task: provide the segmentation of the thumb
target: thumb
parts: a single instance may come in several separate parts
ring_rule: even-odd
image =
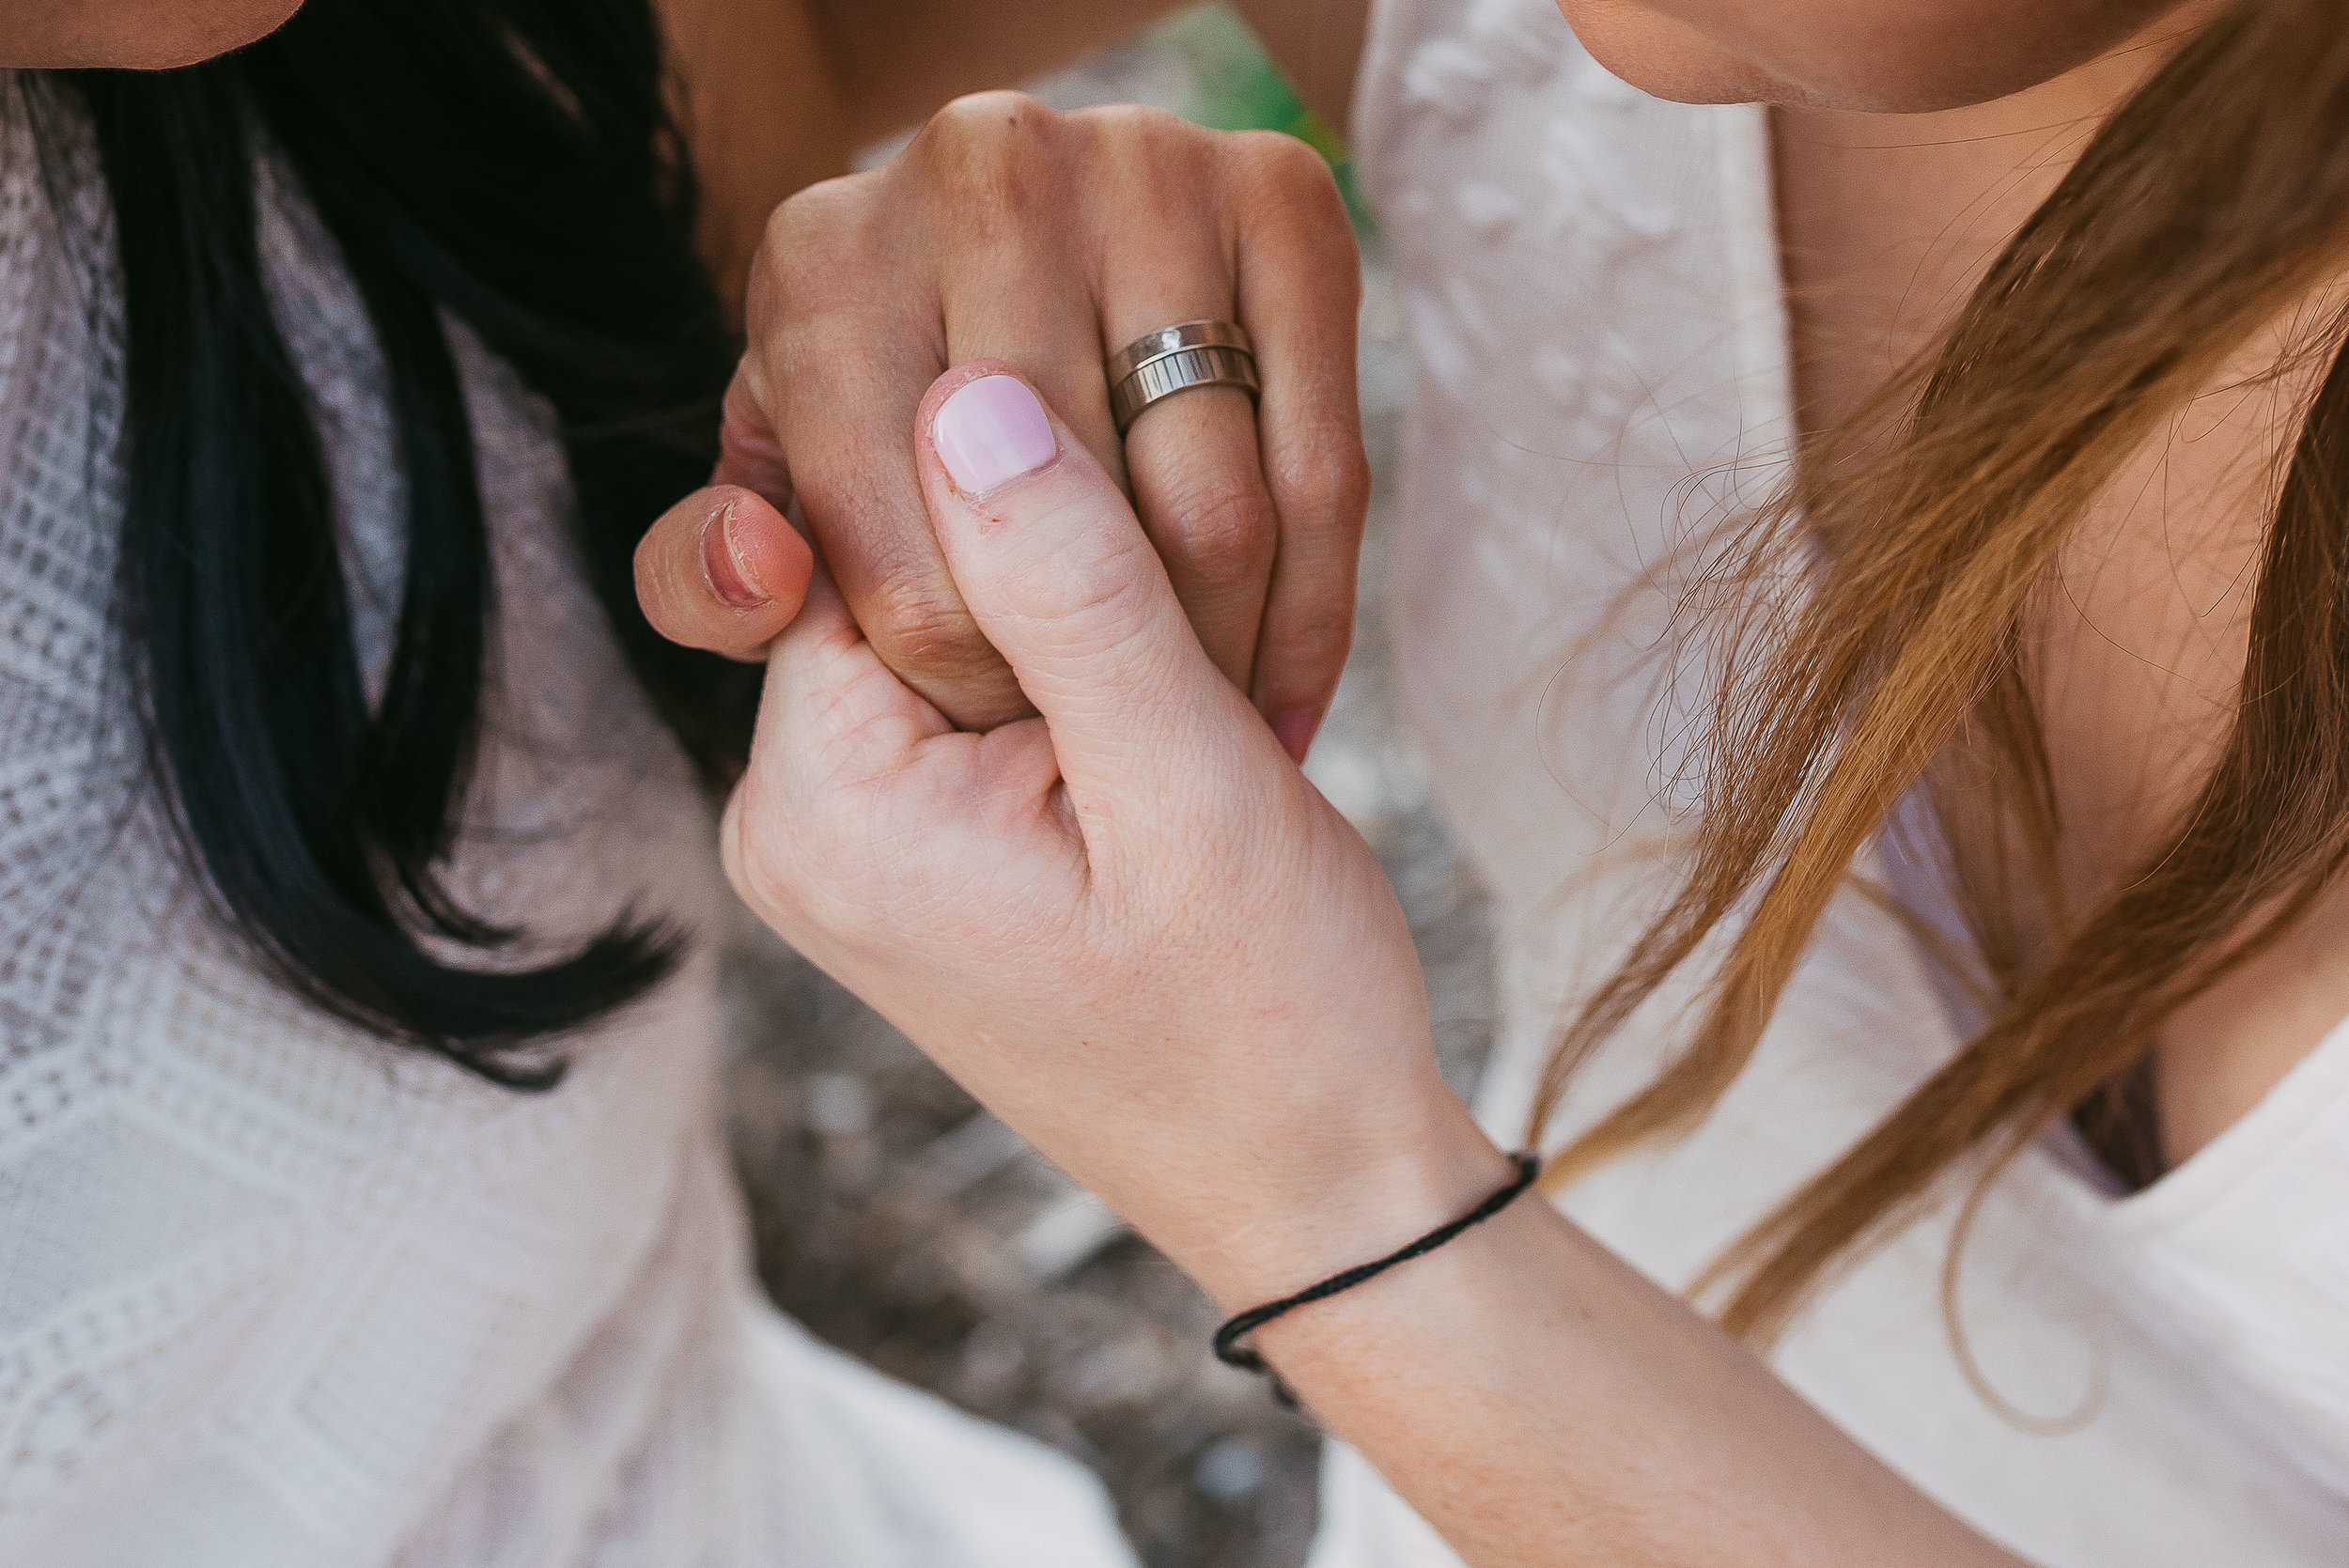
[[[1012,667],[1025,694],[1048,722],[1064,777],[1080,793],[1088,782],[1128,789],[1169,750],[1182,750],[1200,721],[1231,707],[1225,722],[1252,722],[1252,711],[1205,655],[1155,551],[1120,488],[1026,381],[1000,362],[981,361],[953,369],[930,387],[917,416],[916,455],[927,506],[954,582],[986,636]]]
[[[640,540],[633,561],[639,603],[655,629],[672,642],[741,660],[756,660],[801,608],[815,563],[811,548],[782,514],[759,495],[738,485],[721,484],[691,494],[670,508]]]
[[[800,609],[813,567],[813,550],[786,518],[793,496],[787,463],[761,400],[752,361],[746,357],[731,380],[723,400],[721,456],[710,486],[677,503],[640,540],[633,566],[640,604],[655,629],[670,641],[740,660],[756,660]]]

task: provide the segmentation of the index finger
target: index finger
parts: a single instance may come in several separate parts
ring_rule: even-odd
[[[751,294],[750,333],[776,436],[789,461],[796,500],[833,582],[883,663],[960,726],[986,730],[1029,712],[1011,672],[976,629],[932,537],[907,435],[923,391],[945,366],[944,321],[935,287],[924,276],[917,291],[875,288],[872,259],[903,244],[857,192],[834,183],[801,193],[777,212]]]

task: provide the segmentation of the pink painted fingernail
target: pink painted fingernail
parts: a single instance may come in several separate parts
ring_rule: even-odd
[[[1315,709],[1289,709],[1273,715],[1269,722],[1283,750],[1300,766],[1304,762],[1320,722],[1321,714]]]
[[[713,592],[724,604],[736,609],[753,609],[767,602],[769,596],[752,577],[734,535],[739,502],[730,500],[706,520],[701,536],[701,552],[706,576]]]
[[[1045,466],[1056,456],[1057,447],[1046,411],[1034,392],[1019,378],[996,373],[974,380],[954,392],[938,410],[932,427],[933,442],[956,488],[967,496],[980,496]]]

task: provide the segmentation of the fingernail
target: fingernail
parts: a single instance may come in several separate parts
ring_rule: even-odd
[[[701,538],[701,551],[706,576],[713,592],[724,604],[736,609],[754,609],[767,602],[769,596],[756,582],[748,568],[734,535],[739,502],[730,500],[705,522]]]
[[[1284,751],[1300,766],[1304,762],[1322,717],[1317,710],[1306,708],[1285,710],[1272,716],[1269,722],[1274,732]]]
[[[939,409],[932,425],[933,442],[956,488],[967,496],[979,496],[1045,466],[1056,456],[1057,446],[1045,410],[1032,390],[1017,377],[999,374],[981,377],[955,391]]]

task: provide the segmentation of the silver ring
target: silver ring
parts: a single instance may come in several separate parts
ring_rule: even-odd
[[[1242,388],[1254,399],[1260,395],[1260,383],[1251,343],[1245,331],[1234,323],[1208,320],[1177,324],[1145,334],[1112,358],[1105,366],[1111,386],[1111,408],[1118,433],[1124,438],[1144,409],[1178,393],[1201,386],[1228,385]]]

